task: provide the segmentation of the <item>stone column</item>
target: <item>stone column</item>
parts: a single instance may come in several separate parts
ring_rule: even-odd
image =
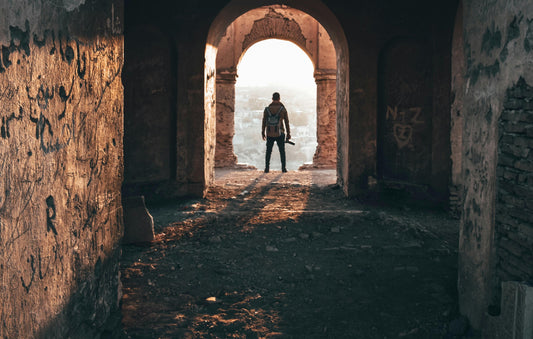
[[[313,163],[312,167],[317,168],[336,168],[337,147],[336,126],[336,70],[317,70],[314,75],[317,86],[317,148],[313,158]]]
[[[235,132],[234,125],[235,91],[235,86],[237,74],[235,70],[220,70],[217,72],[216,85],[216,115],[217,119],[216,126],[216,142],[215,167],[231,167],[235,166],[237,162],[237,158],[233,151],[233,137]]]

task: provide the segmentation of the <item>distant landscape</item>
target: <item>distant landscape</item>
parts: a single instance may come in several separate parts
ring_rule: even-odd
[[[296,145],[286,144],[287,164],[287,170],[297,170],[301,165],[312,162],[313,156],[317,145],[316,136],[316,86],[301,88],[265,85],[257,87],[245,86],[236,86],[235,119],[235,135],[233,140],[234,152],[238,158],[238,163],[251,165],[260,169],[264,168],[265,151],[266,147],[265,143],[261,138],[261,126],[264,107],[268,106],[271,102],[272,92],[280,92],[282,102],[285,106],[289,114],[292,140]],[[276,170],[281,169],[279,153],[275,144],[271,161],[271,169]]]

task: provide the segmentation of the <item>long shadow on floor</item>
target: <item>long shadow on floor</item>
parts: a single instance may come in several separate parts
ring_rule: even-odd
[[[456,220],[431,212],[366,206],[344,198],[341,191],[336,187],[286,182],[278,175],[271,173],[244,179],[235,178],[235,185],[216,186],[205,199],[166,204],[155,209],[154,218],[161,218],[156,242],[149,247],[124,246],[122,271],[124,290],[123,304],[124,330],[130,338],[257,338],[268,337],[291,338],[441,338],[447,335],[447,325],[457,312],[455,288],[456,272],[456,244],[451,241],[457,231]]]

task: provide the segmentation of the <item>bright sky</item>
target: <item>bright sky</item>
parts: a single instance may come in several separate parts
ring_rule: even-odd
[[[236,86],[239,87],[256,86],[283,83],[292,86],[306,87],[314,85],[314,79],[313,74],[314,70],[312,62],[306,53],[294,43],[283,40],[275,39],[268,39],[257,43],[250,47],[242,58],[238,66],[237,71],[238,76]]]

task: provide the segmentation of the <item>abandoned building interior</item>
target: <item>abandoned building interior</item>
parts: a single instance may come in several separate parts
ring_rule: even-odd
[[[237,65],[250,46],[267,39],[284,39],[302,48],[313,64],[317,95],[317,146],[309,170],[335,170],[338,190],[344,198],[353,199],[390,190],[404,192],[458,216],[456,291],[459,312],[483,338],[533,338],[533,2],[529,0],[348,1],[336,0],[153,0],[0,0],[0,153],[0,338],[34,338],[99,337],[120,309],[122,294],[120,267],[124,229],[123,200],[141,195],[148,202],[205,197],[214,184],[217,169],[239,167],[233,144]]]

